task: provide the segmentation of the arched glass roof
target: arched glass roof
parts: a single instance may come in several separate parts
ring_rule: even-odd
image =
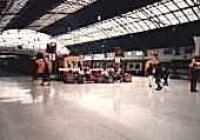
[[[26,29],[21,30],[13,29],[12,30],[8,30],[1,33],[0,36],[0,48],[12,47],[16,47],[20,46],[22,49],[23,50],[31,50],[35,52],[45,52],[47,44],[52,42],[56,42],[57,44],[57,53],[62,54],[68,54],[69,52],[69,50],[62,44],[48,35],[43,33],[41,33],[34,31]]]
[[[152,30],[169,26],[182,24],[200,20],[200,0],[163,0],[161,1],[147,6],[119,16],[103,21],[97,23],[71,32],[63,35],[55,37],[60,40],[67,45],[71,45],[94,41],[104,39],[136,33]]]
[[[98,0],[60,0],[62,3],[54,8],[50,10],[47,10],[45,15],[42,16],[38,19],[33,22],[34,23],[29,24],[27,28],[30,29],[38,30],[55,22],[69,15],[70,14],[75,12],[93,3]],[[20,16],[20,13],[22,9],[27,5],[30,0],[9,0],[11,1],[7,4],[8,6],[1,12],[0,19],[0,31],[4,29],[16,16]],[[51,4],[56,3],[56,1],[52,1]],[[41,4],[45,2],[41,1]],[[46,1],[45,3],[47,3]]]

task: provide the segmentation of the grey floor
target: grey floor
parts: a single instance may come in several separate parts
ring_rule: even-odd
[[[2,77],[0,80],[0,140],[200,140],[200,93],[190,93],[188,89],[188,81],[170,80],[170,85],[159,92],[153,90],[148,88],[147,79],[143,78],[134,77],[132,83],[98,84],[69,85],[57,82],[52,82],[50,87],[44,87],[40,86],[35,82],[34,84],[29,78],[23,77],[9,77],[11,78]]]

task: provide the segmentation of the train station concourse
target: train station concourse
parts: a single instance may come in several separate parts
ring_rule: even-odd
[[[0,0],[0,140],[200,140],[200,0]]]

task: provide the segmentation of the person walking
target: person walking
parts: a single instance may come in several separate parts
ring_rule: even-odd
[[[164,86],[168,86],[168,84],[169,72],[167,68],[166,67],[162,67],[162,71],[163,77],[162,75],[164,82]]]
[[[148,78],[148,86],[151,87],[154,85],[152,84],[153,82],[153,78],[154,66],[152,62],[150,61],[152,60],[148,60],[146,63],[145,70],[145,74]]]
[[[190,91],[193,92],[197,92],[197,83],[200,72],[200,62],[197,62],[195,58],[193,58],[191,63],[189,64],[190,72],[190,77],[191,75],[190,80]]]
[[[155,71],[154,75],[155,79],[155,82],[157,86],[156,90],[160,91],[162,88],[161,83],[161,79],[163,74],[161,65],[160,64],[159,62],[155,67]]]

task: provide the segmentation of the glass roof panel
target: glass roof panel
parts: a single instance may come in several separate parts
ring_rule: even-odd
[[[179,23],[179,21],[175,16],[174,14],[170,13],[165,15],[171,22],[173,26],[174,25],[175,25]]]
[[[108,28],[115,26],[116,22],[113,20],[108,21],[110,22],[104,22],[103,26],[107,27]]]
[[[184,1],[186,0],[175,0],[174,3],[180,8],[184,8],[188,7],[188,4]]]
[[[38,30],[55,22],[65,17],[67,15],[65,14],[47,14],[43,16],[38,20],[37,20],[28,26],[38,27],[37,28]]]
[[[0,26],[3,27],[3,28],[0,28],[0,32],[4,27],[6,27],[6,26],[11,20],[12,19],[16,16],[17,16],[17,15],[26,4],[29,0],[15,0],[14,3],[12,3],[11,7],[7,8],[9,7],[5,8],[5,11],[2,11],[1,15],[5,15],[0,21]]]
[[[143,20],[139,21],[138,24],[139,24],[144,28],[142,29],[149,30],[149,28]]]
[[[144,13],[140,12],[137,12],[136,14],[139,19],[147,19],[147,17]]]
[[[5,15],[0,22],[0,27],[3,28],[7,25],[12,18],[14,18],[14,15]]]
[[[156,15],[160,15],[161,14],[159,10],[155,7],[153,7],[149,10],[153,13],[154,17]]]
[[[129,30],[129,33],[136,32],[136,26],[135,28],[133,24],[128,24],[126,25]]]
[[[156,7],[163,13],[165,13],[169,12],[169,10],[165,5],[160,5]]]
[[[147,15],[151,17],[155,15],[153,13],[150,9],[149,11],[150,8],[147,9],[145,6],[142,10],[147,14],[149,14]]]
[[[29,0],[15,0],[14,3],[10,4],[9,7],[11,4],[11,7],[5,9],[5,11],[2,11],[2,14],[6,14],[7,13],[12,14],[16,14],[20,12],[20,11],[25,5]]]
[[[195,7],[193,8],[194,12],[198,15],[198,18],[200,18],[200,7]]]
[[[190,21],[198,20],[198,18],[196,14],[196,13],[193,12],[192,9],[186,9],[182,11],[186,14]]]
[[[163,4],[171,11],[175,11],[179,9],[176,4],[173,3],[175,2],[169,1]]]
[[[39,19],[30,24],[29,26],[39,26],[34,29],[38,30],[47,26],[54,23],[59,20],[67,16],[69,15],[67,14],[73,13],[81,9],[86,6],[91,4],[97,0],[65,0],[64,2],[55,8],[51,10],[45,15],[43,16]],[[48,14],[48,13],[52,13],[50,14]],[[49,15],[50,15],[52,16],[50,17]],[[47,18],[48,16],[49,18]]]
[[[155,29],[156,27],[155,23],[154,22],[150,20],[146,20],[147,24],[149,25],[150,29]]]
[[[136,26],[136,32],[133,33],[140,32],[144,29],[140,26],[140,24],[134,22],[132,23],[135,28]]]
[[[122,25],[123,24],[125,24],[129,22],[130,21],[126,19],[128,18],[121,18]]]
[[[185,0],[187,4],[188,3],[190,6],[194,6],[194,0]]]
[[[164,24],[166,26],[171,24],[171,21],[167,19],[169,18],[165,15],[161,15],[158,17],[159,21],[158,20],[159,24]]]
[[[189,22],[187,18],[187,16],[186,18],[182,11],[179,11],[174,13],[177,17],[181,23]]]
[[[74,44],[78,44],[83,43],[82,39],[82,36],[80,36],[80,32],[84,32],[91,35],[87,37],[87,41],[92,41],[114,37],[133,33],[137,33],[152,30],[159,28],[190,22],[198,20],[200,20],[200,9],[199,11],[200,4],[194,4],[194,1],[190,0],[162,0],[161,2],[155,3],[151,5],[149,5],[138,10],[135,10],[126,14],[121,15],[116,17],[112,19],[107,20],[85,27],[67,34],[67,37],[57,36],[58,39],[61,38],[61,40],[65,40],[65,38],[73,40],[76,38],[79,38],[79,41],[74,41]],[[95,29],[95,32],[104,32],[105,36],[99,36],[95,33],[86,32],[91,28]],[[74,45],[67,42],[66,41],[66,45]]]

